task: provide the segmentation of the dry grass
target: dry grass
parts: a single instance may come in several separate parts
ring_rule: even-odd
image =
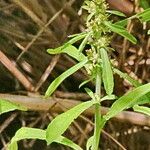
[[[0,92],[28,95],[33,94],[43,94],[50,82],[62,72],[77,62],[65,55],[51,56],[46,53],[46,49],[57,47],[67,40],[68,35],[81,32],[85,29],[84,22],[84,14],[79,17],[78,12],[81,6],[82,2],[81,0],[74,0],[69,1],[65,0],[1,0],[0,3],[0,86]],[[127,29],[138,39],[137,45],[133,45],[121,37],[115,34],[111,45],[116,51],[112,53],[112,58],[116,59],[115,63],[117,67],[126,72],[131,76],[141,82],[146,83],[150,81],[150,38],[146,35],[146,31],[149,27],[149,24],[141,24],[138,20],[134,20],[128,23]],[[105,130],[108,132],[120,142],[129,150],[144,150],[149,149],[150,145],[149,141],[145,139],[149,139],[149,128],[143,126],[141,127],[130,124],[110,121],[107,125]],[[55,112],[42,113],[40,112],[27,112],[25,113],[13,113],[9,116],[2,116],[2,119],[0,127],[7,123],[8,127],[4,130],[0,136],[0,147],[5,147],[10,138],[16,130],[16,128],[22,125],[25,126],[45,128],[51,119],[57,115]],[[83,117],[76,121],[66,133],[66,135],[81,145],[84,146],[87,139],[92,132],[93,126],[91,122],[92,118]],[[65,81],[58,89],[62,91],[61,95],[56,93],[57,97],[67,96],[65,98],[71,97],[73,93],[66,96],[66,92],[83,92],[78,90],[78,86],[87,76],[84,70],[80,70]],[[115,92],[117,95],[121,95],[132,87],[126,82],[116,76],[116,85]],[[118,150],[119,148],[117,144],[113,142],[104,132],[102,137],[102,149]],[[28,142],[24,140],[23,144],[26,149],[36,149],[38,147],[46,150],[46,144],[33,141]],[[137,12],[141,11],[136,1],[129,4],[130,8],[134,8],[133,12]],[[52,147],[48,147],[47,149],[53,150],[68,149],[60,146],[53,145]],[[132,12],[126,6],[124,12],[130,15]],[[73,98],[75,99],[84,100],[87,95],[83,95],[79,98]],[[121,5],[116,1],[118,9]],[[94,87],[93,86],[92,82],[88,86]],[[113,1],[109,0],[110,5]],[[102,105],[108,105],[106,102]],[[75,84],[71,84],[73,80]],[[65,110],[64,106],[61,110]],[[114,17],[113,19],[119,19]],[[141,140],[141,136],[144,140]]]

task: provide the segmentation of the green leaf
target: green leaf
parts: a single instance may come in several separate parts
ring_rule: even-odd
[[[61,135],[64,133],[69,126],[74,120],[75,119],[83,112],[90,107],[96,102],[92,101],[86,101],[88,102],[84,102],[63,113],[59,115],[54,119],[52,121],[48,126],[48,128],[46,130],[46,140],[48,144],[50,144]]]
[[[119,25],[113,24],[107,21],[106,20],[105,25],[108,27],[114,32],[124,37],[134,44],[136,44],[137,41],[135,37],[131,34],[123,27]]]
[[[25,139],[36,139],[45,140],[46,138],[46,131],[44,130],[33,128],[23,127],[21,128],[17,131],[15,135],[12,139],[10,144],[8,146],[8,150],[16,150],[18,149],[17,142],[17,141]]]
[[[117,98],[115,95],[106,95],[108,96],[103,96],[105,97],[101,98],[101,101],[108,100],[113,100]]]
[[[16,150],[18,149],[17,142],[24,139],[35,139],[46,140],[46,131],[44,130],[33,128],[23,127],[21,128],[17,131],[15,135],[12,139],[10,144],[8,146],[8,150]],[[74,149],[75,150],[82,150],[82,148],[81,148],[76,144],[70,140],[62,136],[58,137],[54,142],[59,143],[63,145],[65,145]]]
[[[124,27],[127,26],[128,20],[128,18],[114,23],[116,25]]]
[[[84,60],[86,57],[85,55],[80,52],[79,51],[77,48],[69,44],[66,44],[66,45],[59,47],[55,49],[49,49],[46,51],[50,54],[56,54],[65,53],[77,60],[80,61]]]
[[[133,108],[134,111],[142,113],[147,115],[150,116],[150,108],[142,106],[134,105]]]
[[[150,35],[150,30],[148,30],[147,34]]]
[[[86,32],[76,33],[76,34],[73,34],[68,36],[70,38],[73,38],[67,42],[71,41],[71,40],[74,40],[75,37],[77,37],[77,40],[75,40],[75,42],[73,41],[73,43],[72,42],[70,42],[72,44],[80,40],[81,39],[85,37],[87,33]],[[85,35],[82,37],[82,35]],[[81,36],[81,37],[80,37]]]
[[[45,94],[45,98],[46,97],[52,96],[51,95],[62,82],[68,77],[72,74],[74,73],[85,65],[87,61],[87,59],[77,64],[69,69],[63,73],[52,82],[48,88]]]
[[[85,88],[85,90],[87,93],[92,99],[93,100],[95,100],[95,96],[93,92],[88,88]]]
[[[90,150],[92,146],[93,142],[93,140],[94,136],[91,136],[88,140],[86,144],[86,150]]]
[[[100,51],[100,53],[102,61],[102,77],[104,85],[104,87],[106,91],[107,94],[110,95],[112,94],[114,86],[114,81],[113,74],[111,66],[107,52],[104,48],[101,48]]]
[[[55,140],[56,143],[60,143],[61,144],[69,147],[75,150],[83,150],[83,149],[72,141],[66,138],[66,137],[61,136]]]
[[[136,80],[131,77],[126,73],[124,73],[119,70],[115,68],[112,70],[121,77],[121,78],[126,79],[129,83],[135,87],[138,87],[142,85],[141,83],[140,83]],[[139,98],[136,102],[136,104],[142,104],[149,103],[150,101],[150,95],[148,92],[147,94]],[[134,103],[133,105],[135,105]],[[130,105],[129,107],[131,107]]]
[[[146,22],[150,21],[150,8],[149,8],[147,9],[146,9],[142,12],[137,14],[137,16],[142,22]]]
[[[84,81],[79,85],[79,89],[80,88],[89,82],[92,81],[93,78],[91,78],[89,79]]]
[[[18,104],[13,103],[7,100],[1,99],[0,100],[0,115],[7,112],[15,110],[20,110],[25,111],[28,109]]]
[[[123,17],[127,17],[126,16],[124,13],[114,10],[106,10],[106,12],[112,14]]]
[[[141,0],[139,1],[141,8],[142,6],[145,10],[146,9],[150,7],[150,1],[146,0]]]
[[[79,47],[79,51],[78,49],[79,53],[82,53],[83,50],[88,41],[89,38],[91,34],[91,32],[89,32],[86,36],[82,42]]]
[[[150,83],[146,84],[136,88],[128,93],[121,97],[116,101],[114,102],[109,111],[104,117],[107,121],[108,120],[113,117],[119,113],[123,110],[127,108],[129,107],[127,106],[132,106],[138,99],[149,92],[150,92]]]
[[[141,83],[140,83],[136,80],[135,80],[126,73],[124,73],[119,70],[115,68],[112,70],[122,78],[125,79],[131,84],[135,87],[138,87],[142,85]]]

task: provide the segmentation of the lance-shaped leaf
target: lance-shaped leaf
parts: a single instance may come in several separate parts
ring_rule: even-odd
[[[8,146],[8,150],[17,150],[18,148],[17,142],[24,139],[33,139],[46,140],[46,131],[44,130],[33,128],[23,127],[21,128],[17,131],[15,135],[12,139],[10,144]],[[82,150],[82,148],[81,148],[76,144],[70,140],[62,136],[61,136],[57,138],[54,142],[64,145],[65,145],[75,150]]]
[[[131,77],[126,73],[124,73],[119,70],[115,68],[112,70],[122,78],[125,79],[131,84],[135,87],[138,87],[142,85],[141,83],[140,83],[136,80]]]
[[[106,12],[112,14],[123,17],[125,17],[127,16],[123,13],[119,11],[113,10],[106,10]]]
[[[88,102],[84,102],[63,113],[59,115],[54,119],[52,121],[48,126],[48,128],[46,130],[46,140],[48,144],[50,144],[61,135],[64,133],[69,126],[74,120],[75,119],[83,112],[90,107],[96,102],[92,101],[86,101]]]
[[[65,44],[67,45],[64,45],[54,49],[49,49],[46,51],[50,54],[56,54],[65,53],[77,60],[80,61],[84,60],[86,57],[83,53],[79,52],[79,51],[76,47],[69,44]]]
[[[79,47],[78,51],[80,52],[78,53],[82,53],[82,52],[86,45],[91,34],[91,32],[89,32],[83,40]]]
[[[0,114],[1,114],[11,111],[16,110],[20,110],[25,111],[28,109],[22,106],[8,101],[9,100],[0,99]]]
[[[150,116],[150,108],[143,106],[134,105],[133,108],[134,111],[142,113]]]
[[[134,103],[141,97],[149,92],[150,92],[150,83],[146,84],[136,88],[128,93],[121,97],[116,101],[114,102],[109,111],[104,117],[107,121],[108,120],[113,117],[119,113],[123,110],[129,107],[129,106],[133,106]]]
[[[63,73],[52,82],[48,88],[45,94],[45,98],[46,97],[52,96],[51,95],[62,82],[68,77],[72,74],[74,73],[85,65],[87,61],[87,59],[77,64],[69,69]]]
[[[102,61],[102,77],[104,85],[104,87],[106,91],[107,94],[110,95],[112,94],[114,86],[114,81],[113,74],[111,66],[107,52],[104,48],[101,48],[100,51],[100,53]]]
[[[33,128],[21,127],[23,128],[21,128],[17,131],[15,135],[12,139],[10,144],[8,146],[8,150],[16,150],[18,149],[17,142],[17,141],[25,139],[36,139],[45,140],[46,138],[46,131],[44,130]]]
[[[83,149],[72,141],[66,138],[66,137],[61,136],[54,141],[54,142],[59,143],[63,145],[67,146],[75,150],[83,150]]]
[[[105,24],[105,25],[111,29],[111,31],[112,31],[124,37],[134,44],[136,44],[137,41],[135,37],[131,34],[123,27],[119,25],[110,23],[111,22],[106,21]]]
[[[119,70],[115,68],[112,70],[116,73],[122,78],[126,80],[132,85],[135,87],[138,87],[142,85],[141,83],[140,83],[136,80],[131,77],[126,73],[124,73]],[[150,92],[148,93],[145,95],[144,95],[138,99],[135,103],[137,104],[141,104],[150,103]],[[128,107],[131,107],[136,104],[132,104],[134,105]]]
[[[64,44],[71,44],[71,45],[84,38],[87,34],[86,32],[80,32],[82,33],[74,34],[67,37],[72,38],[67,42]]]
[[[124,19],[120,21],[115,22],[114,24],[120,26],[125,27],[128,23],[128,18],[127,18],[125,19]]]
[[[146,22],[150,21],[150,8],[149,8],[147,9],[146,9],[142,12],[137,14],[137,16],[142,22]]]

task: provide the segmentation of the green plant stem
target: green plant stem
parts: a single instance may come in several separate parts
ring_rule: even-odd
[[[101,127],[100,123],[101,125],[101,121],[100,106],[100,99],[99,101],[96,105],[95,103],[95,122],[94,135],[94,139],[92,147],[92,150],[98,150],[99,143],[100,137]],[[101,96],[101,74],[99,68],[97,68],[96,83],[96,96],[97,94],[100,98]]]

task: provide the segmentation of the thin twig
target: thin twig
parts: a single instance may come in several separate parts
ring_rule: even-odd
[[[18,79],[27,90],[32,91],[33,91],[34,87],[33,86],[30,82],[17,68],[9,59],[0,49],[0,62],[13,74],[16,78],[17,79]]]
[[[18,114],[17,113],[13,113],[13,114],[10,115],[12,116],[8,116],[10,117],[6,119],[0,127],[0,133],[2,133],[3,132],[6,127],[7,129],[7,125],[8,127],[10,123],[16,118]]]
[[[59,56],[61,55],[57,55],[53,57],[50,63],[45,71],[41,77],[34,90],[36,92],[37,92],[44,82],[45,82],[49,75],[52,71],[57,63],[59,59]]]

